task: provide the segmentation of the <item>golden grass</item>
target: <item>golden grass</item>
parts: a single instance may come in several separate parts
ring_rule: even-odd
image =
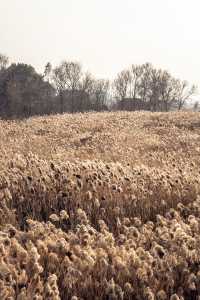
[[[198,299],[200,295],[200,162],[200,122],[198,113],[154,113],[138,112],[134,113],[118,112],[116,113],[93,113],[33,118],[22,121],[0,121],[0,290],[0,299],[25,299],[29,300],[34,299],[153,299]]]

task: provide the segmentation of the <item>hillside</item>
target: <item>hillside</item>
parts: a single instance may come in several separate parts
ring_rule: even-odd
[[[29,118],[21,121],[0,121],[0,277],[0,299],[55,299],[160,299],[197,299],[200,294],[200,163],[200,113],[184,112],[180,113],[114,112],[112,113],[93,113]]]

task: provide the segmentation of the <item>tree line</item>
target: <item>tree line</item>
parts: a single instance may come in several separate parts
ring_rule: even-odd
[[[71,61],[63,61],[57,67],[52,67],[51,63],[47,63],[42,74],[40,74],[30,65],[19,63],[10,63],[7,56],[0,54],[0,117],[10,118],[21,117],[28,117],[34,115],[52,114],[68,112],[70,113],[92,111],[119,110],[138,110],[161,111],[168,111],[172,109],[182,109],[185,105],[197,92],[197,87],[179,79],[174,78],[168,71],[155,68],[152,64],[148,63],[140,65],[133,65],[129,68],[121,71],[112,82],[106,79],[97,79],[90,73],[83,71],[80,63]]]

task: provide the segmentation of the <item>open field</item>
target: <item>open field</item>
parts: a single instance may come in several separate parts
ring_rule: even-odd
[[[116,112],[114,113],[93,113],[33,118],[21,121],[0,121],[0,299],[35,300],[47,299],[51,300],[68,299],[138,299],[157,300],[200,299],[200,113],[180,112],[182,113]]]

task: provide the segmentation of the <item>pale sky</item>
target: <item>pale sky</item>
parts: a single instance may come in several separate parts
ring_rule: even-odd
[[[195,84],[200,84],[200,0],[0,0],[0,52],[8,55],[12,61],[21,61],[32,64],[38,71],[42,71],[45,64],[50,61],[54,66],[64,59],[80,61],[84,69],[90,71],[99,77],[112,78],[120,71],[133,63],[138,64],[150,62],[156,66],[167,69],[175,76]]]

